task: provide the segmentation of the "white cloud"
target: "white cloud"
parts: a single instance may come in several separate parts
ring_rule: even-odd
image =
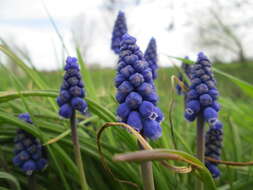
[[[171,1],[162,0],[150,1],[145,0],[138,6],[128,5],[123,8],[127,16],[127,20],[130,34],[134,35],[138,39],[138,43],[143,51],[144,51],[149,40],[152,36],[156,38],[158,43],[158,49],[161,54],[161,65],[170,65],[167,59],[163,54],[178,56],[193,55],[195,50],[192,50],[190,46],[191,40],[187,34],[192,33],[192,28],[187,25],[188,16],[196,10],[204,9],[210,5],[210,1],[195,0]],[[55,56],[62,57],[62,48],[61,43],[51,25],[42,4],[41,0],[27,0],[23,1],[17,0],[1,0],[0,7],[0,37],[5,39],[12,37],[19,44],[25,45],[31,53],[32,59],[37,67],[43,69],[55,69],[60,65],[55,60]],[[102,7],[104,0],[44,0],[50,13],[58,26],[68,48],[74,54],[73,42],[71,36],[71,22],[79,15],[85,15],[85,18],[89,20],[88,24],[80,26],[87,30],[91,27],[95,28],[92,32],[92,37],[90,41],[91,46],[88,55],[88,60],[89,64],[95,62],[105,66],[110,66],[115,63],[116,57],[110,49],[110,43],[112,24],[116,16],[106,13]],[[166,30],[172,21],[175,29],[169,32]]]

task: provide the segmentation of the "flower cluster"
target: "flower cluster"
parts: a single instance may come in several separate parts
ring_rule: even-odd
[[[47,155],[45,150],[38,139],[33,136],[25,131],[21,129],[18,129],[17,132],[14,142],[15,144],[14,153],[15,155],[12,162],[28,175],[33,175],[31,174],[35,171],[40,171],[47,167]],[[27,114],[20,114],[18,118],[28,123],[32,124],[29,114],[25,113]]]
[[[217,121],[218,114],[216,113],[220,110],[220,106],[216,101],[219,94],[216,88],[216,82],[213,75],[211,68],[211,64],[207,57],[206,57],[202,52],[198,54],[198,59],[196,64],[192,66],[191,73],[191,83],[189,91],[187,93],[187,105],[185,111],[185,118],[190,121],[194,121],[198,114],[200,114],[204,117],[205,121],[212,125]]]
[[[153,79],[156,79],[157,77],[157,71],[158,67],[157,62],[158,61],[157,54],[157,47],[155,38],[151,38],[148,45],[146,50],[144,54],[144,56],[145,60],[149,63],[149,67],[150,67],[152,71]]]
[[[119,54],[120,50],[120,42],[122,37],[126,32],[127,34],[127,27],[126,20],[124,12],[120,11],[119,12],[117,18],[114,25],[112,36],[111,45],[111,49],[117,54]]]
[[[83,98],[85,97],[84,84],[83,84],[80,72],[79,66],[75,57],[67,57],[66,64],[64,68],[66,72],[64,76],[64,80],[61,87],[59,96],[57,98],[57,103],[60,108],[59,113],[62,117],[66,118],[70,118],[73,112],[73,110],[77,110],[81,112],[81,113],[85,113],[87,109],[87,104]]]
[[[198,54],[198,59],[196,64],[191,68],[191,72],[189,76],[191,80],[191,85],[186,97],[187,99],[185,113],[185,118],[190,121],[194,121],[197,116],[203,117],[206,123],[207,121],[210,127],[206,135],[206,145],[205,143],[206,149],[205,156],[210,157],[214,159],[220,159],[220,153],[222,145],[222,137],[223,133],[222,128],[222,123],[218,119],[218,113],[220,109],[220,106],[217,101],[219,95],[218,91],[216,87],[216,82],[213,75],[210,61],[202,52]],[[207,161],[206,165],[209,170],[216,179],[220,174],[218,167],[217,169],[217,164]]]
[[[222,127],[223,129],[222,123],[219,121],[217,121],[214,125],[210,127],[206,134],[206,139],[205,148],[206,148],[205,152],[205,156],[208,157],[218,160],[220,159],[222,144],[223,136],[223,132]],[[220,176],[220,172],[217,166],[217,163],[209,162],[211,161],[206,161],[205,164],[206,166],[212,174],[213,178],[216,178]]]
[[[117,88],[117,93],[116,98],[120,105],[117,110],[117,115],[120,121],[124,122],[128,124],[143,135],[144,137],[152,139],[156,139],[161,136],[161,128],[160,123],[163,119],[163,115],[160,109],[156,106],[158,99],[155,88],[153,82],[152,72],[147,62],[145,61],[144,56],[136,44],[136,39],[126,33],[122,38],[120,46],[120,51],[116,77],[115,80],[115,84]]]

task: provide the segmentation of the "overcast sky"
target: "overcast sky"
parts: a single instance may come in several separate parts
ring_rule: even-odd
[[[179,1],[175,0],[167,1],[169,0],[144,0],[137,6],[129,0],[128,3],[118,7],[118,9],[122,9],[126,13],[129,33],[137,38],[137,42],[140,47],[144,51],[149,40],[153,35],[157,40],[160,59],[160,65],[166,66],[172,63],[164,56],[164,53],[175,56],[182,56],[189,55],[193,58],[196,53],[201,50],[193,49],[191,45],[189,36],[194,35],[192,27],[187,23],[189,14],[198,9],[204,9],[209,6],[209,1],[197,0],[188,1],[184,0]],[[38,69],[55,69],[59,67],[63,54],[61,43],[54,30],[49,20],[41,0],[0,0],[0,37],[28,50],[33,62]],[[45,3],[50,13],[54,19],[63,37],[70,54],[75,56],[75,50],[71,33],[73,29],[73,22],[82,14],[85,18],[87,25],[81,26],[86,32],[90,30],[89,45],[87,59],[88,64],[96,63],[105,66],[111,66],[115,64],[116,57],[110,49],[110,42],[112,26],[112,22],[117,15],[116,11],[110,15],[104,8],[106,0],[44,0]],[[168,32],[168,27],[173,27],[172,31]],[[78,30],[76,24],[74,29]]]

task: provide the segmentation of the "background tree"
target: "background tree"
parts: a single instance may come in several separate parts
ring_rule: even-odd
[[[208,9],[202,9],[196,12],[195,16],[197,23],[195,23],[197,27],[197,38],[196,42],[198,46],[204,49],[208,50],[209,54],[216,60],[220,60],[219,58],[223,59],[224,55],[228,55],[228,57],[234,61],[242,62],[246,62],[248,58],[247,48],[247,44],[249,44],[248,38],[253,28],[252,18],[252,14],[244,14],[247,12],[251,11],[253,7],[252,3],[248,1],[241,1],[237,0],[229,1],[222,1],[217,0],[210,2],[211,4]]]

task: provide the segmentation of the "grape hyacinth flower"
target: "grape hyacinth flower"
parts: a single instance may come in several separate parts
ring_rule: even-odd
[[[221,149],[222,147],[223,133],[223,129],[222,131],[223,126],[221,122],[219,121],[217,121],[214,125],[210,127],[206,134],[206,141],[205,145],[206,149],[205,152],[205,156],[208,157],[218,160],[220,160]],[[220,171],[217,166],[217,163],[209,162],[211,161],[206,161],[205,164],[206,166],[212,174],[213,178],[218,178],[220,175]]]
[[[115,22],[112,34],[111,44],[111,48],[114,52],[115,54],[119,54],[120,50],[120,42],[122,37],[126,32],[127,34],[127,26],[126,22],[125,13],[121,11],[119,11],[117,18]]]
[[[202,161],[204,161],[204,151],[205,155],[215,159],[219,159],[222,140],[222,125],[218,118],[218,113],[220,109],[220,105],[217,101],[219,93],[216,87],[216,82],[213,75],[210,61],[202,52],[198,54],[198,59],[196,64],[192,66],[191,71],[191,83],[187,96],[185,114],[185,118],[189,121],[193,121],[198,117],[197,124],[197,146],[198,158]],[[215,178],[216,177],[219,176],[219,171],[214,163],[206,162],[206,165]],[[206,136],[206,153],[204,150],[204,125],[206,121],[209,124],[210,128]]]
[[[66,72],[64,76],[64,80],[61,87],[59,96],[57,98],[57,103],[60,108],[59,113],[59,115],[65,118],[70,118],[73,113],[74,110],[78,110],[80,112],[84,114],[87,110],[87,104],[83,98],[85,97],[84,85],[82,81],[79,66],[75,57],[67,57],[66,64],[64,68]]]
[[[213,74],[211,70],[211,64],[208,58],[201,52],[198,56],[198,59],[196,64],[192,66],[191,79],[191,84],[188,92],[187,93],[187,106],[185,110],[185,118],[189,121],[194,121],[196,117],[200,114],[203,116],[205,121],[212,125],[217,121],[218,113],[220,106],[217,102],[218,95],[219,95],[218,91],[216,87],[216,82],[214,78]]]
[[[80,184],[82,190],[88,190],[89,188],[86,179],[83,164],[80,148],[79,137],[78,139],[77,129],[76,110],[83,114],[85,114],[88,108],[86,101],[83,99],[85,96],[84,83],[82,82],[82,78],[80,72],[79,66],[77,62],[77,58],[68,56],[66,62],[66,64],[64,68],[65,72],[64,79],[60,90],[60,94],[57,98],[57,104],[60,106],[59,115],[65,118],[70,118],[70,124],[72,140],[75,157],[77,167],[79,171]]]
[[[133,127],[137,131],[141,133],[145,137],[151,139],[156,139],[161,136],[162,130],[160,124],[163,119],[163,115],[160,109],[156,106],[157,104],[158,98],[153,82],[152,72],[148,64],[145,60],[143,54],[139,49],[139,48],[136,44],[136,39],[126,33],[122,38],[120,45],[119,62],[118,60],[117,74],[115,79],[115,83],[117,90],[116,98],[120,105],[117,110],[117,115],[120,121],[125,123]]]
[[[19,167],[22,171],[26,173],[26,175],[31,176],[34,172],[41,171],[47,167],[47,155],[46,151],[38,139],[29,133],[22,129],[18,129],[16,135],[14,142],[15,143],[14,152],[15,157],[14,155],[13,161],[14,165]],[[29,113],[19,114],[19,119],[20,119],[27,123],[32,124],[32,122]]]
[[[144,57],[147,62],[148,62],[150,69],[151,67],[152,72],[153,80],[157,78],[157,71],[158,67],[157,62],[158,62],[157,53],[157,47],[155,38],[151,38],[148,44],[146,51],[145,50]]]
[[[158,97],[156,91],[153,81],[152,71],[145,59],[143,54],[140,50],[136,43],[136,39],[126,33],[122,38],[120,46],[119,60],[117,66],[117,74],[115,79],[115,83],[117,90],[116,98],[119,104],[117,111],[117,116],[121,122],[128,124],[141,134],[144,138],[148,138],[153,140],[159,138],[162,133],[162,129],[160,124],[163,119],[163,114],[157,106]],[[154,190],[154,184],[152,168],[152,162],[148,161],[149,162],[142,162],[141,167],[144,189]],[[140,144],[140,149],[144,149],[143,148]]]

